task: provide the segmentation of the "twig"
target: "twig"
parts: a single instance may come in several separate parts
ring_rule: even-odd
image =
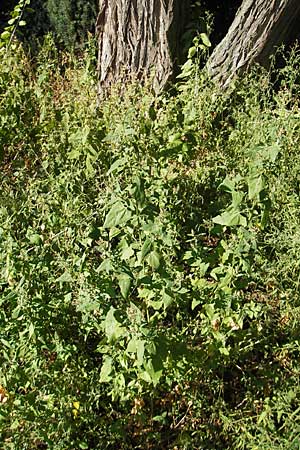
[[[27,0],[23,0],[23,3],[21,12],[15,25],[8,44],[7,50],[9,49],[15,35],[20,22],[24,14],[27,2],[25,1]]]

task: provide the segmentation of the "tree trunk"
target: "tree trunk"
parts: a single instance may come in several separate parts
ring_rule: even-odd
[[[100,7],[96,27],[99,46],[98,59],[99,93],[103,94],[113,84],[119,81],[123,82],[133,79],[142,79],[151,74],[153,78],[153,86],[155,91],[161,90],[171,78],[175,67],[180,61],[180,42],[187,12],[189,0],[100,0]]]
[[[222,87],[227,87],[235,76],[249,67],[255,62],[257,62],[265,66],[269,64],[269,59],[276,46],[289,41],[296,28],[300,18],[300,0],[244,0],[227,34],[220,44],[217,46],[209,59],[207,66],[209,72]]]

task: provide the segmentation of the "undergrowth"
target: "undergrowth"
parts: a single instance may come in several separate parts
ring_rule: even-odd
[[[272,73],[257,69],[239,81],[229,93],[220,92],[203,73],[193,69],[177,86],[177,93],[156,98],[148,87],[129,86],[120,94],[117,86],[108,99],[97,105],[92,45],[80,60],[57,52],[49,37],[35,62],[31,62],[20,47],[0,56],[0,146],[1,168],[0,239],[1,298],[0,324],[0,434],[1,448],[19,450],[32,449],[245,449],[300,449],[299,323],[300,303],[299,167],[299,53],[296,48],[287,59],[285,68]],[[271,88],[275,75],[278,89]]]

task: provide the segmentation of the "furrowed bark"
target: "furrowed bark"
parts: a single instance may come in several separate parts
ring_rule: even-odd
[[[283,43],[287,43],[295,31],[295,26],[299,28],[300,14],[300,0],[244,0],[226,36],[215,49],[208,61],[207,68],[212,77],[218,82],[221,87],[227,87],[237,74],[242,72],[251,66],[251,65],[256,62],[268,67],[269,59],[277,46]]]
[[[99,45],[98,54],[99,93],[103,94],[112,85],[117,82],[124,82],[134,78],[140,80],[153,73],[153,87],[156,92],[161,90],[172,77],[174,69],[180,60],[180,40],[184,27],[185,19],[188,9],[189,0],[100,0],[98,17],[96,27]]]

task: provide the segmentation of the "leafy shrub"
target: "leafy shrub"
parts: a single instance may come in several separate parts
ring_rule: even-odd
[[[96,76],[93,72],[94,47],[91,42],[82,61],[58,52],[49,35],[33,69],[21,47],[2,58],[0,68],[0,137],[2,180],[0,215],[1,324],[0,393],[1,442],[6,449],[30,449],[199,448],[212,449],[299,448],[299,275],[298,252],[299,85],[296,78],[299,55],[295,50],[279,78],[278,93],[271,89],[270,74],[258,70],[238,83],[230,94],[221,93],[194,66],[178,87],[177,95],[154,98],[147,87],[129,86],[121,97],[117,87],[108,100],[96,105]]]

